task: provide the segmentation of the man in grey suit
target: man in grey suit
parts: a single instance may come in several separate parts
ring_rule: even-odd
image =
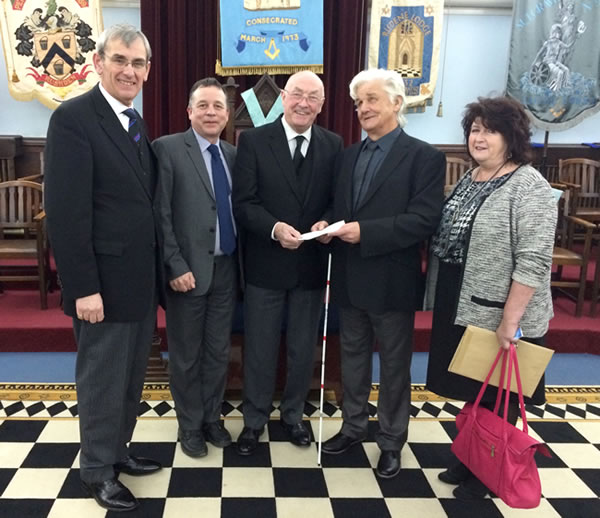
[[[185,132],[159,138],[153,144],[159,163],[161,200],[160,209],[164,243],[164,258],[168,282],[166,319],[170,366],[170,386],[174,399],[179,428],[178,434],[183,452],[193,458],[207,455],[206,439],[215,446],[223,448],[231,444],[231,437],[220,420],[222,402],[225,388],[230,348],[230,337],[237,292],[236,232],[231,209],[231,174],[235,158],[235,147],[218,139],[229,118],[225,94],[219,82],[212,77],[195,82],[191,89],[187,111],[192,126]]]
[[[327,256],[323,246],[315,241],[303,241],[298,238],[324,216],[332,193],[334,164],[343,142],[339,136],[313,123],[324,103],[324,89],[321,80],[313,72],[304,71],[291,75],[282,94],[284,116],[272,123],[241,133],[234,177],[234,208],[239,226],[244,228],[244,270],[246,284],[244,294],[244,427],[236,445],[239,455],[251,455],[255,450],[271,411],[284,313],[287,309],[287,364],[286,383],[280,406],[281,423],[290,441],[299,446],[310,446],[310,434],[302,421],[304,405],[314,367],[314,356],[326,278]]]
[[[158,471],[161,467],[157,461],[130,456],[128,447],[135,425],[156,316],[157,300],[161,294],[160,231],[155,213],[156,162],[139,115],[131,105],[148,77],[151,54],[149,43],[143,33],[130,25],[115,25],[99,36],[94,65],[101,82],[90,91],[60,105],[51,117],[46,142],[45,201],[50,237],[62,284],[65,313],[72,317],[77,346],[76,380],[81,442],[80,473],[84,488],[102,507],[114,511],[129,511],[139,506],[135,497],[117,478],[119,473],[141,475]]]

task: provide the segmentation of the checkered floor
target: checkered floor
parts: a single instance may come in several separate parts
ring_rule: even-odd
[[[335,518],[434,517],[534,517],[596,518],[600,516],[600,406],[595,396],[593,402],[548,404],[536,414],[529,409],[531,435],[547,443],[553,454],[551,460],[540,455],[538,462],[543,491],[543,500],[535,511],[514,511],[494,497],[473,503],[459,502],[452,497],[453,487],[439,482],[436,476],[447,464],[455,431],[452,419],[461,404],[442,401],[414,401],[408,441],[402,452],[402,469],[397,478],[381,481],[374,474],[379,452],[373,440],[378,421],[371,421],[368,440],[340,456],[322,456],[322,466],[318,466],[316,445],[302,449],[286,443],[276,410],[255,456],[239,457],[233,447],[222,450],[209,446],[209,456],[194,460],[184,455],[175,441],[177,425],[172,415],[172,401],[143,401],[131,448],[134,454],[155,458],[163,463],[164,469],[156,475],[135,478],[121,475],[121,479],[141,501],[140,510],[127,515],[146,518],[163,517],[285,518],[290,517]],[[79,437],[75,403],[58,401],[12,401],[3,399],[0,417],[0,517],[69,518],[110,516],[84,495],[79,485],[78,467]],[[225,422],[235,440],[242,427],[239,401],[224,404]],[[341,423],[337,407],[332,401],[328,406],[331,417],[324,418],[323,439],[338,431]],[[307,421],[316,436],[319,422],[314,403],[306,403]],[[372,412],[376,417],[376,407],[373,403]]]

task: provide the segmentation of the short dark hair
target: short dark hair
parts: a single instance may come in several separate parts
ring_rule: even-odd
[[[189,93],[188,102],[188,106],[190,105],[192,97],[196,90],[200,88],[211,87],[216,87],[221,89],[225,95],[227,100],[226,92],[223,86],[216,78],[212,77],[208,77],[199,80],[194,83],[191,88]]]
[[[477,102],[468,104],[463,115],[462,124],[467,151],[470,155],[468,148],[468,140],[472,125],[476,118],[480,118],[482,123],[486,128],[501,133],[507,145],[507,152],[511,160],[518,164],[530,163],[532,155],[530,144],[531,133],[530,126],[530,121],[522,105],[516,100],[506,97],[485,98],[480,96]]]

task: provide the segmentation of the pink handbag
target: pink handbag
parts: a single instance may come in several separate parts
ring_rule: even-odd
[[[456,456],[473,474],[510,507],[527,509],[538,507],[541,497],[541,485],[534,457],[536,450],[549,457],[550,454],[546,446],[529,436],[515,346],[511,344],[510,351],[500,350],[488,374],[474,403],[467,403],[456,418],[456,424],[459,432],[452,445],[451,449]],[[523,423],[523,432],[507,422],[509,390],[505,390],[504,413],[503,419],[498,414],[503,388],[509,386],[513,364],[515,369],[520,409]],[[503,356],[502,371],[494,411],[479,406],[490,378],[501,356]],[[508,356],[508,376],[504,374]]]

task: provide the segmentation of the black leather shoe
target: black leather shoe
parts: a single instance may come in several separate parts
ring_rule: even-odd
[[[438,474],[438,479],[445,483],[453,485],[458,485],[469,477],[471,473],[465,465],[461,463],[457,463],[446,470]]]
[[[221,421],[215,421],[217,422],[207,423],[203,426],[203,432],[206,440],[211,443],[214,447],[224,448],[228,446],[232,443],[232,439],[230,433],[226,429]]]
[[[477,500],[485,498],[489,492],[488,488],[478,479],[473,475],[471,474],[468,478],[460,483],[460,485],[453,490],[453,495],[460,500]]]
[[[247,427],[244,427],[238,439],[236,449],[238,454],[243,456],[247,456],[252,455],[258,446],[258,440],[264,431],[264,427],[258,430]]]
[[[145,458],[137,457],[129,455],[125,461],[115,464],[114,467],[116,473],[124,473],[133,476],[140,476],[154,473],[162,469],[162,465],[157,461]]]
[[[376,473],[379,477],[384,478],[393,478],[399,473],[401,465],[400,460],[400,451],[390,451],[382,450],[380,456],[376,469]]]
[[[287,423],[281,418],[280,422],[287,434],[291,443],[301,447],[305,447],[310,445],[311,441],[310,434],[308,430],[302,421],[295,424],[291,425]]]
[[[187,455],[191,457],[201,457],[206,456],[208,452],[204,436],[200,430],[178,430],[178,437],[182,451]]]
[[[115,478],[96,483],[87,483],[83,481],[81,483],[85,492],[94,498],[98,505],[110,511],[119,512],[131,511],[137,508],[139,504],[137,500],[129,490],[128,488]]]
[[[322,445],[322,452],[329,454],[335,455],[343,453],[350,449],[353,446],[362,442],[362,439],[357,439],[344,435],[341,431],[326,441]]]

